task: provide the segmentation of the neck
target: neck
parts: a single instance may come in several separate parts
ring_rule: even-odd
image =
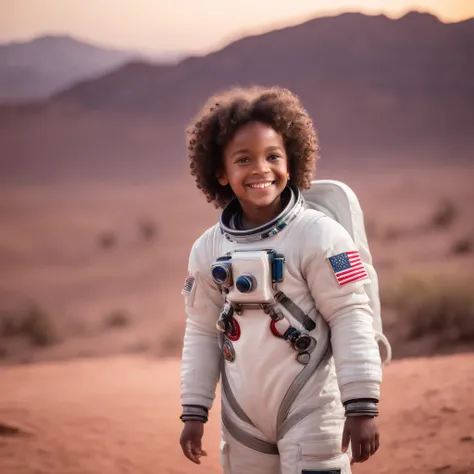
[[[281,213],[282,209],[282,203],[281,198],[279,195],[278,198],[268,206],[261,208],[250,208],[241,203],[242,211],[242,225],[245,230],[250,229],[261,226],[269,222],[275,218]]]

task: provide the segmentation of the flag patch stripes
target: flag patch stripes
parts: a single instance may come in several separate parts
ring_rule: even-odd
[[[184,294],[190,294],[192,291],[194,287],[195,281],[195,279],[192,275],[188,275],[185,281],[182,292]]]
[[[358,251],[348,251],[328,258],[332,269],[340,286],[353,282],[368,278],[368,275],[363,264]]]

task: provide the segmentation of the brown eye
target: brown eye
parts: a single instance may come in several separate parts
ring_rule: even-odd
[[[273,161],[274,161],[280,158],[280,155],[276,154],[273,154],[268,157],[268,158]]]

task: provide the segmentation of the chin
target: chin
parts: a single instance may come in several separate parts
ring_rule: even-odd
[[[276,195],[278,196],[274,196],[259,200],[252,201],[252,205],[259,208],[266,208],[274,204],[277,199],[279,199],[280,195]]]

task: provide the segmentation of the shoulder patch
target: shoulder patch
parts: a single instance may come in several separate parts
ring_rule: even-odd
[[[184,295],[185,305],[185,306],[192,307],[193,307],[194,303],[196,286],[196,280],[194,276],[190,274],[186,277],[181,294],[183,297]]]
[[[192,275],[188,275],[185,280],[185,282],[182,291],[182,295],[189,295],[192,293],[195,283],[195,279]]]
[[[328,258],[329,262],[337,281],[340,286],[357,281],[367,279],[368,275],[363,264],[358,251],[348,251]]]

